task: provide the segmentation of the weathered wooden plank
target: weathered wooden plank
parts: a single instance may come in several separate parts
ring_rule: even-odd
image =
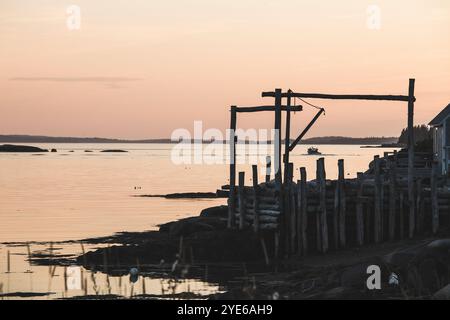
[[[240,107],[236,107],[236,112],[241,113],[251,113],[258,112],[275,111],[276,107],[274,106],[256,106],[246,107],[238,106]],[[302,111],[302,106],[291,106],[287,105],[289,106],[281,106],[281,111],[286,111],[288,112],[293,111],[297,112],[298,111]]]
[[[311,93],[298,93],[294,92],[290,95],[293,97],[302,98],[320,99],[339,100],[364,100],[387,101],[401,101],[406,102],[410,101],[410,97],[402,95],[366,95],[344,94],[333,94]],[[263,92],[261,97],[273,97],[277,94],[274,92]],[[285,97],[287,96],[287,93],[283,93],[282,96]]]

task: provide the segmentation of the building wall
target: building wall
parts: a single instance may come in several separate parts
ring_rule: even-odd
[[[442,166],[444,159],[444,130],[443,126],[439,126],[441,127],[434,127],[433,136],[433,150],[435,158],[435,159],[438,163],[439,167],[439,171],[443,173],[444,174],[445,169],[443,165]]]
[[[448,116],[444,122],[444,124],[443,129],[445,133],[444,136],[444,141],[443,151],[444,155],[443,164],[443,174],[448,175],[450,174],[450,116]]]

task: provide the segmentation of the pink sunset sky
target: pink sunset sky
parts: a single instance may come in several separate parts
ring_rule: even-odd
[[[348,0],[344,1],[260,0],[80,0],[64,1],[0,0],[0,134],[33,134],[59,136],[93,136],[123,138],[166,138],[177,128],[192,129],[194,120],[203,120],[203,127],[225,129],[229,124],[229,105],[270,105],[274,100],[261,97],[261,92],[280,88],[303,92],[380,94],[408,94],[408,78],[416,78],[416,124],[427,123],[450,102],[450,0]],[[308,136],[338,135],[355,136],[397,136],[406,124],[406,103],[310,100],[327,111]],[[244,128],[271,128],[273,114],[245,115],[237,124]],[[293,115],[293,135],[311,119],[316,110],[305,106],[305,111]],[[77,5],[81,10],[80,29],[71,30],[67,25],[67,7]],[[368,26],[371,13],[367,11],[370,4],[380,7],[380,30]]]

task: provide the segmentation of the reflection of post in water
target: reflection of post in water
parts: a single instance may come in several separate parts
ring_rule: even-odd
[[[29,270],[27,270],[27,273],[29,273],[30,287],[30,292],[33,292],[33,284],[32,273],[33,275],[31,260],[31,248],[29,243],[27,243],[27,251],[29,266]]]

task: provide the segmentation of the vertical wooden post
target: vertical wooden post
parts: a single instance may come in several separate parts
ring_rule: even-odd
[[[259,195],[258,174],[258,166],[253,164],[252,168],[253,178],[254,200],[254,216],[253,227],[255,232],[258,233],[259,231]]]
[[[230,178],[229,182],[230,184],[228,204],[228,228],[232,228],[235,224],[236,204],[236,192],[235,188],[236,182],[236,138],[235,140],[236,134],[236,106],[231,106],[231,110],[230,133],[229,141],[230,145]]]
[[[288,254],[288,248],[289,243],[287,240],[287,230],[285,229],[286,219],[284,198],[283,191],[283,186],[281,164],[281,115],[282,93],[282,89],[275,89],[275,122],[274,127],[275,131],[274,152],[275,160],[273,165],[275,176],[275,186],[276,194],[278,194],[278,197],[280,209],[280,234],[282,243],[280,247],[284,249]]]
[[[301,247],[303,256],[307,254],[307,227],[308,223],[307,216],[307,178],[306,167],[301,167],[300,170],[300,181],[299,186],[300,190],[299,195],[299,202],[300,202],[299,206],[300,216],[298,220],[299,230],[298,235],[299,251]]]
[[[339,159],[338,162],[338,182],[339,204],[339,225],[340,243],[341,247],[346,247],[346,209],[345,186],[345,180],[344,163],[344,159]]]
[[[373,223],[374,223],[373,214],[373,202],[367,202],[366,205],[365,215],[364,215],[365,237],[366,242],[371,242],[373,238],[372,234],[374,230]]]
[[[400,190],[399,203],[399,210],[400,218],[399,216],[400,232],[400,239],[404,239],[405,235],[404,226],[405,228],[405,223],[404,204],[404,195],[403,190]]]
[[[415,155],[414,148],[415,141],[414,136],[414,99],[415,79],[409,79],[409,90],[408,113],[408,193],[409,215],[409,237],[412,238],[414,234],[415,228],[415,213],[414,180],[414,159]]]
[[[375,243],[379,243],[382,239],[381,238],[381,219],[382,209],[381,204],[382,206],[381,199],[381,181],[380,164],[380,160],[379,156],[374,156],[374,174],[375,176],[374,187],[374,239]]]
[[[357,175],[357,190],[356,217],[356,227],[357,237],[356,235],[357,243],[361,247],[364,243],[364,228],[363,205],[363,184],[364,176],[362,172],[358,172]]]
[[[274,152],[275,159],[274,166],[275,177],[276,181],[283,183],[282,182],[281,157],[281,113],[282,93],[281,89],[275,89],[275,122],[274,127],[275,131]]]
[[[318,209],[315,211],[316,229],[316,247],[319,252],[323,251],[322,250],[322,246],[321,225],[321,206],[320,208],[321,199],[320,174],[319,161],[317,161],[316,170],[316,184],[318,200],[319,206],[315,207]]]
[[[241,231],[244,227],[244,221],[246,213],[245,194],[245,189],[244,191],[245,183],[245,172],[239,172],[239,184],[238,188],[239,198],[239,228]]]
[[[290,122],[291,116],[290,112],[291,102],[291,97],[292,96],[288,95],[287,100],[286,120],[285,129],[285,139],[284,162],[284,170],[285,170],[284,174],[284,178],[285,184],[288,180],[289,172],[288,173],[289,159],[289,155],[290,135]],[[288,90],[288,94],[290,94],[292,90]]]
[[[438,175],[437,174],[438,168],[438,164],[434,161],[432,165],[431,176],[431,205],[432,211],[431,209],[432,215],[432,230],[433,234],[437,233],[439,229],[439,214],[437,184]]]
[[[395,162],[392,160],[388,162],[389,168],[389,224],[389,238],[392,242],[395,238],[396,216],[396,200],[397,196],[396,191],[396,171]]]
[[[322,245],[322,252],[325,253],[328,251],[328,232],[327,221],[326,198],[326,174],[325,169],[324,158],[320,158],[317,162],[318,172],[318,179],[319,191],[320,213],[320,228],[322,239],[321,243]]]
[[[296,248],[297,228],[296,229],[297,222],[296,217],[297,207],[297,203],[295,200],[296,193],[293,187],[294,186],[293,181],[293,174],[294,168],[293,163],[289,163],[287,168],[288,170],[288,178],[287,182],[289,190],[288,194],[289,194],[288,200],[289,202],[290,220],[289,224],[290,224],[289,228],[290,232],[290,244],[291,252],[294,253],[296,252]]]
[[[418,178],[416,185],[416,227],[417,233],[421,234],[423,231],[423,209],[422,211],[423,205],[422,184],[422,180]]]
[[[335,249],[338,249],[339,245],[339,183],[337,182],[335,187],[334,196],[333,225],[333,240]]]
[[[271,178],[271,158],[270,156],[266,156],[266,170],[265,181],[266,183],[270,182]]]
[[[285,246],[286,254],[288,255],[292,252],[291,243],[292,243],[291,238],[292,229],[291,222],[292,211],[290,198],[291,192],[291,186],[289,182],[289,178],[290,174],[289,170],[289,166],[287,166],[284,171],[285,175],[285,178],[283,186],[284,211],[284,223],[285,237],[286,241]]]

